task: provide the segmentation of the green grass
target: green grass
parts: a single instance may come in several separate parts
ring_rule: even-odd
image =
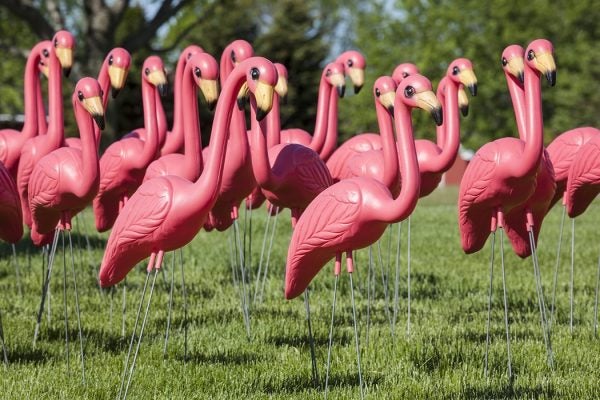
[[[575,328],[572,336],[569,331],[569,244],[565,233],[557,297],[558,321],[551,332],[556,363],[553,371],[547,367],[531,261],[516,258],[506,241],[505,254],[514,381],[511,386],[507,381],[500,259],[496,253],[489,380],[483,378],[483,363],[489,275],[489,246],[477,254],[467,256],[461,251],[456,220],[456,189],[444,189],[421,201],[412,218],[412,326],[410,338],[406,334],[406,253],[401,261],[400,304],[395,340],[391,336],[377,263],[376,300],[373,305],[367,346],[367,249],[356,252],[355,284],[363,371],[368,399],[494,398],[545,398],[578,399],[599,397],[600,343],[591,333],[598,247],[597,225],[600,209],[596,203],[577,223],[575,265]],[[280,216],[264,303],[251,307],[252,340],[247,340],[240,308],[239,291],[232,285],[228,240],[230,232],[202,232],[184,250],[186,282],[189,307],[189,347],[187,363],[183,356],[183,310],[179,268],[175,268],[176,285],[171,336],[165,361],[162,352],[167,313],[171,255],[166,255],[164,275],[158,278],[129,398],[283,399],[323,398],[323,390],[312,388],[310,359],[303,300],[284,301],[282,294],[283,269],[290,233],[288,211]],[[24,240],[18,247],[23,296],[18,294],[10,246],[0,246],[0,302],[10,364],[1,374],[0,387],[1,398],[115,398],[146,270],[140,265],[127,277],[127,322],[125,338],[121,336],[121,290],[100,292],[94,281],[106,235],[91,234],[92,262],[85,249],[76,253],[79,292],[85,341],[86,385],[82,385],[72,278],[67,268],[70,351],[70,376],[65,362],[62,255],[59,246],[51,287],[51,320],[44,315],[37,347],[32,349],[32,339],[41,288],[41,253]],[[329,395],[331,399],[359,398],[348,273],[340,276]],[[320,377],[324,381],[333,279],[331,263],[321,271],[312,285],[311,306]],[[549,308],[560,213],[558,207],[546,218],[538,249],[546,299]],[[252,278],[257,267],[265,215],[262,211],[255,213],[253,223]],[[94,223],[89,209],[83,215],[89,231]],[[74,235],[75,244],[84,241],[76,225]],[[383,258],[387,259],[387,233],[382,242]]]

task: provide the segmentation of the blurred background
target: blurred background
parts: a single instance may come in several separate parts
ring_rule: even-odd
[[[218,59],[223,48],[234,39],[243,38],[252,43],[257,54],[286,65],[289,72],[289,100],[282,110],[282,127],[301,127],[312,133],[314,126],[318,85],[322,67],[345,49],[360,50],[368,60],[365,89],[355,96],[350,89],[340,104],[340,142],[353,134],[377,130],[371,87],[377,76],[390,73],[401,62],[414,62],[435,86],[455,57],[467,57],[473,61],[479,84],[478,96],[471,99],[471,109],[460,129],[465,148],[476,149],[489,140],[508,135],[516,135],[516,127],[499,57],[506,44],[516,43],[525,46],[534,38],[545,37],[554,42],[558,71],[557,86],[543,90],[546,144],[559,133],[577,126],[590,125],[600,127],[600,9],[597,0],[532,0],[528,1],[500,0],[485,2],[478,0],[382,0],[378,1],[342,0],[175,0],[149,1],[109,0],[0,0],[0,128],[21,125],[23,109],[23,77],[26,58],[31,47],[40,40],[51,38],[56,30],[66,28],[77,37],[76,63],[69,79],[64,82],[66,135],[76,135],[69,98],[74,84],[81,76],[97,76],[102,60],[111,48],[122,45],[132,53],[133,59],[127,86],[110,105],[107,113],[108,127],[103,134],[102,147],[142,124],[140,67],[146,55],[157,54],[163,57],[172,83],[178,53],[189,44],[198,44]],[[434,138],[434,126],[425,113],[414,113],[417,137]],[[210,130],[210,115],[201,103],[203,143],[207,143]],[[173,99],[169,95],[163,102],[171,121]]]

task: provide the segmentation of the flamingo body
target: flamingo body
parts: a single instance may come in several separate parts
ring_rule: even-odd
[[[8,171],[0,161],[0,219],[3,223],[0,223],[0,239],[13,244],[17,243],[23,235],[22,213],[21,206],[15,182]]]
[[[566,187],[566,202],[567,212],[570,217],[574,218],[582,214],[600,192],[600,135],[596,135],[585,144],[581,146],[569,171],[568,179]]]
[[[359,153],[375,150],[381,150],[382,148],[380,135],[373,133],[365,133],[353,137],[345,141],[331,156],[327,161],[327,166],[331,173],[334,182],[337,182],[350,174],[346,169],[348,165],[348,161],[355,155]]]

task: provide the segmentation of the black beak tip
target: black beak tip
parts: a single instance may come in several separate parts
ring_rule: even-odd
[[[340,98],[343,98],[345,93],[345,85],[340,85],[338,86],[337,87],[337,91]]]
[[[256,114],[256,120],[258,121],[262,121],[268,113],[268,111],[266,111],[260,108],[258,108]]]
[[[63,71],[65,77],[69,77],[71,72],[72,67],[67,67],[69,68],[64,68]]]
[[[469,91],[471,94],[471,95],[475,97],[477,94],[477,84],[473,84],[468,86]]]
[[[93,118],[97,125],[100,130],[104,130],[105,128],[105,120],[103,115],[93,115]]]
[[[463,117],[467,117],[468,115],[469,110],[469,106],[467,105],[460,107],[461,115],[462,113]]]
[[[387,107],[388,112],[393,116],[394,114],[394,107],[395,106],[391,105]]]
[[[158,90],[161,97],[163,97],[167,96],[168,92],[168,85],[166,84],[159,84],[158,86]]]
[[[357,85],[359,86],[354,86],[354,93],[357,94],[360,92],[363,86],[364,85]]]
[[[244,97],[238,97],[237,100],[237,105],[240,110],[243,110],[245,106],[246,102],[246,98]]]
[[[521,84],[524,84],[524,74],[523,72],[519,72],[518,77],[519,80]]]
[[[210,111],[214,111],[215,107],[216,107],[217,101],[215,100],[216,101],[211,101],[207,103],[208,108]]]
[[[120,93],[120,89],[113,87],[111,89],[111,94],[113,99],[115,99],[118,95]]]
[[[553,70],[546,73],[546,78],[548,82],[551,87],[555,86],[556,80],[556,70]]]
[[[437,126],[441,126],[443,123],[443,114],[441,106],[440,108],[436,108],[431,111],[431,114]]]
[[[288,103],[288,98],[287,93],[285,96],[281,97],[281,102],[283,105],[287,105]]]

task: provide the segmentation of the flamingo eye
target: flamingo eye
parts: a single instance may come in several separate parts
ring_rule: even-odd
[[[80,91],[79,90],[77,95],[79,100],[82,101],[84,100],[84,96],[82,92]]]
[[[144,71],[145,75],[149,75],[150,73],[149,67],[148,69],[147,67]]]
[[[403,78],[405,78],[409,76],[410,75],[406,72],[403,72],[402,74]]]
[[[502,62],[502,66],[505,67],[508,63],[507,59],[504,56],[501,61]]]
[[[454,68],[453,66],[452,74],[454,75],[458,75],[458,74],[460,71],[458,67],[456,65]]]
[[[195,67],[194,72],[195,76],[198,78],[202,77],[201,76],[201,71],[199,67]]]
[[[404,89],[404,93],[405,97],[410,98],[416,93],[415,88],[411,86],[408,86]]]
[[[49,51],[47,49],[43,49],[42,53],[44,57],[49,57]]]
[[[54,42],[54,47],[58,47],[58,39],[55,39]]]
[[[332,72],[329,68],[326,72],[325,76],[327,77],[331,76]]]
[[[260,76],[260,72],[258,68],[255,67],[251,69],[250,73],[251,77],[253,80],[257,80],[259,77]]]
[[[231,59],[234,64],[236,61],[235,51],[234,53],[233,49],[230,54]]]
[[[533,50],[529,50],[528,55],[527,53],[527,58],[529,61],[533,60],[533,59],[535,56],[535,54]]]
[[[111,54],[108,61],[108,65],[111,66],[112,66],[113,62],[113,57]]]
[[[381,93],[378,87],[377,89],[376,87],[375,92],[376,97],[380,97]]]
[[[347,63],[348,67],[353,67],[353,60],[348,60]]]
[[[188,54],[187,52],[187,59],[189,60],[191,58],[192,54],[190,51]]]
[[[104,96],[104,92],[101,88],[100,90],[100,97],[103,97]]]

